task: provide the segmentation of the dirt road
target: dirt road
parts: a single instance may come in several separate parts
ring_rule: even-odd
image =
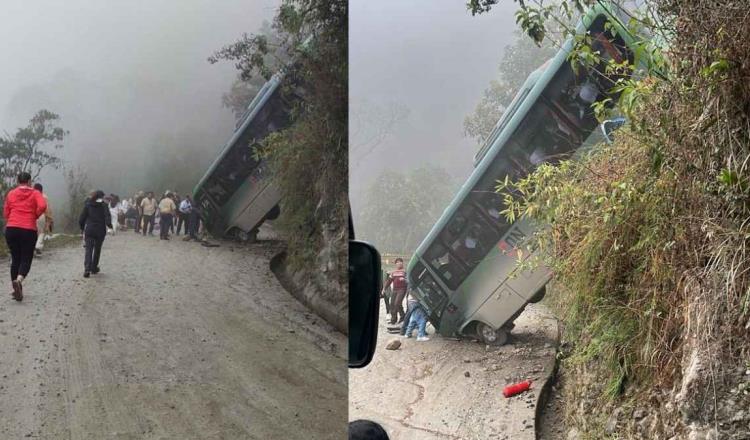
[[[0,431],[2,438],[85,439],[337,439],[345,437],[347,383],[346,340],[282,289],[267,265],[279,245],[269,242],[241,248],[225,243],[214,249],[179,240],[161,241],[156,237],[142,237],[128,231],[105,240],[100,274],[82,279],[83,248],[76,246],[57,249],[34,261],[21,304],[4,295],[0,299]]]
[[[528,379],[536,380],[546,378],[553,368],[557,335],[556,321],[540,306],[531,306],[518,318],[509,344],[502,347],[490,347],[471,341],[459,341],[431,335],[432,340],[425,342],[399,338],[403,344],[399,350],[385,350],[386,343],[395,337],[386,332],[383,319],[385,311],[381,307],[381,323],[377,350],[371,364],[363,370],[352,370],[350,376],[349,419],[353,420],[363,418],[377,421],[383,425],[391,437],[400,440],[469,439],[534,439],[534,421],[536,400],[541,382],[525,393],[506,400],[502,395],[502,388],[507,384]]]

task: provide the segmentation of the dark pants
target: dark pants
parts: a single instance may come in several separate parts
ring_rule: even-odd
[[[172,214],[160,214],[160,238],[168,238],[169,234],[169,230],[172,225],[173,227]]]
[[[187,214],[182,213],[178,213],[177,216],[177,226],[176,235],[180,234],[181,229],[183,229],[183,224],[184,226],[184,233],[186,234],[188,233],[188,229]]]
[[[394,288],[393,292],[394,294],[392,298],[391,307],[391,324],[396,324],[397,320],[397,316],[401,316],[400,317],[399,321],[404,319],[403,301],[406,294],[406,290],[395,290]]]
[[[154,215],[142,215],[143,222],[143,232],[142,230],[143,235],[146,235],[146,233],[151,234],[153,233],[154,221],[155,220]]]
[[[141,223],[142,217],[140,214],[136,214],[135,219],[135,233],[139,233],[141,228]]]
[[[386,310],[389,313],[391,309],[390,303],[391,293],[392,292],[390,289],[383,292],[383,299],[385,304]]]
[[[401,335],[405,335],[412,313],[414,312],[415,306],[418,303],[411,301],[407,301],[407,307],[403,322],[401,328],[400,333]]]
[[[200,217],[196,212],[191,212],[188,217],[188,233],[190,237],[194,239],[198,239],[198,233],[200,221]]]
[[[84,264],[85,272],[91,272],[95,270],[98,270],[102,247],[104,239],[104,236],[93,236],[88,233],[85,237],[85,253]]]
[[[13,227],[7,227],[5,231],[5,239],[11,254],[11,281],[17,280],[18,275],[26,277],[29,273],[34,255],[37,238],[37,232],[32,230]]]

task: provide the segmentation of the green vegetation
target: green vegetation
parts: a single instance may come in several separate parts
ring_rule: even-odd
[[[656,419],[650,434],[631,424],[622,427],[619,437],[646,438],[660,431],[665,438],[702,429],[739,433],[737,426],[727,422],[723,401],[738,399],[729,392],[737,381],[737,373],[750,357],[750,289],[748,239],[750,235],[750,169],[750,87],[747,82],[750,51],[745,41],[750,25],[739,18],[746,6],[743,2],[721,2],[661,0],[649,2],[630,21],[627,26],[667,42],[670,56],[663,55],[646,41],[640,43],[636,56],[648,54],[659,67],[657,75],[614,85],[622,93],[615,110],[628,117],[628,125],[616,133],[615,144],[596,148],[578,160],[542,166],[525,180],[499,183],[498,190],[506,194],[505,214],[511,219],[524,215],[544,225],[528,244],[543,249],[540,259],[556,272],[554,303],[565,324],[565,337],[572,345],[562,365],[573,385],[567,404],[568,420],[588,438],[602,438],[604,418],[590,418],[590,414],[608,407],[650,407]],[[519,22],[535,41],[543,41],[545,20],[553,14],[522,3]],[[583,62],[596,56],[582,39],[571,59]],[[496,0],[470,1],[472,12],[486,12]],[[575,10],[582,2],[572,1],[560,10]],[[637,65],[609,67],[635,70]],[[667,400],[673,409],[664,409]]]
[[[26,127],[18,128],[13,135],[6,133],[0,136],[0,207],[4,204],[5,194],[16,185],[16,181],[18,174],[24,171],[29,172],[35,181],[42,171],[47,168],[57,169],[62,165],[62,161],[57,155],[57,151],[63,148],[63,142],[68,132],[56,124],[60,117],[56,114],[44,109],[38,111],[30,120]],[[0,227],[4,227],[4,219],[0,218]]]
[[[0,137],[0,197],[16,185],[16,178],[20,172],[25,171],[32,175],[32,179],[36,179],[45,168],[58,169],[62,163],[61,159],[57,156],[56,151],[63,148],[63,142],[68,132],[56,125],[60,118],[58,115],[47,110],[39,110],[30,120],[27,126],[16,130],[15,134],[11,135],[7,133]]]

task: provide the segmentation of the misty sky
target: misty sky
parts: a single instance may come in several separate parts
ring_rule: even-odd
[[[463,120],[474,108],[491,79],[496,77],[498,64],[504,47],[513,41],[515,3],[510,0],[503,1],[488,14],[473,17],[467,12],[464,0],[419,0],[411,1],[389,0],[378,1],[352,0],[350,4],[350,103],[365,102],[371,107],[387,108],[396,105],[408,108],[408,116],[398,124],[386,139],[362,163],[350,165],[350,195],[353,211],[356,215],[364,188],[386,169],[408,170],[430,163],[444,167],[461,184],[471,170],[473,155],[478,148],[474,141],[463,136]]]
[[[279,0],[135,0],[125,1],[79,0],[3,0],[0,4],[0,57],[0,130],[13,132],[42,107],[60,114],[63,127],[71,131],[63,156],[68,164],[82,164],[92,177],[92,184],[107,191],[124,194],[137,188],[147,168],[158,158],[164,161],[172,157],[184,161],[194,160],[196,169],[204,170],[231,134],[234,124],[232,113],[221,105],[221,95],[228,90],[237,73],[231,63],[211,65],[205,60],[214,51],[236,40],[243,32],[252,33],[258,30],[263,22],[273,18]],[[50,196],[66,197],[60,173],[48,173],[43,176]]]

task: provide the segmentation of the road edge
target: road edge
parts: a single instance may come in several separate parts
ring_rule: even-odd
[[[552,386],[557,382],[557,377],[559,366],[558,356],[562,329],[559,320],[553,317],[555,324],[556,333],[554,346],[555,350],[555,355],[551,361],[544,367],[544,371],[548,374],[544,377],[542,386],[537,396],[535,406],[534,429],[534,438],[539,440],[540,427],[540,423],[544,413],[544,409],[550,398]]]
[[[340,312],[340,307],[321,298],[318,291],[300,286],[289,272],[285,263],[286,257],[286,251],[282,250],[272,257],[270,261],[270,268],[283,288],[304,305],[331,325],[338,331],[345,335],[348,333],[348,322],[347,317]]]

